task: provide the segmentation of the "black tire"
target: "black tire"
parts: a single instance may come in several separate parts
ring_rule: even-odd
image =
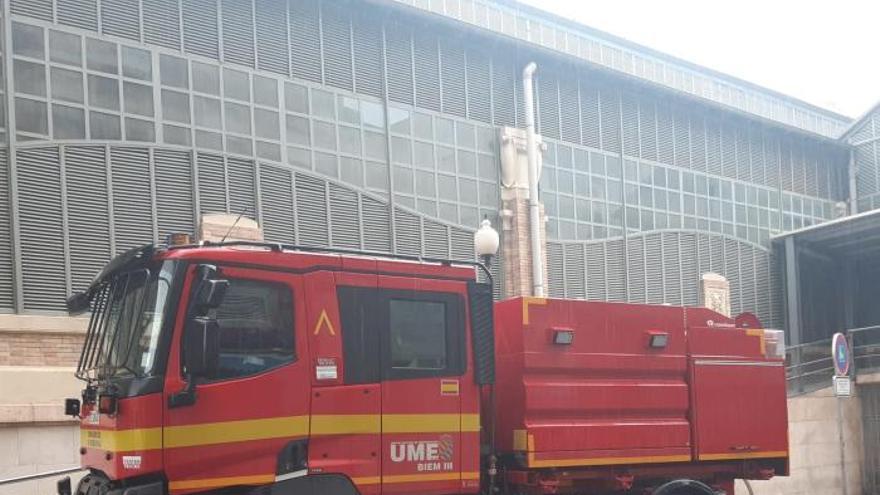
[[[718,495],[716,491],[707,485],[699,481],[691,480],[673,480],[662,485],[653,491],[651,495]]]

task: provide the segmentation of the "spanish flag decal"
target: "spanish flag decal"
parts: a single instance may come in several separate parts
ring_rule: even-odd
[[[441,395],[448,396],[459,396],[459,380],[441,380]]]

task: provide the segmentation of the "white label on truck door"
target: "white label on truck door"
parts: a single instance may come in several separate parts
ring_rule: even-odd
[[[335,358],[318,358],[316,366],[316,380],[336,380],[338,377],[338,369]]]

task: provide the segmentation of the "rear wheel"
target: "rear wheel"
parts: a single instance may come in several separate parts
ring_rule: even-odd
[[[651,495],[719,495],[716,491],[707,485],[701,482],[693,480],[673,480],[662,485],[653,491]]]

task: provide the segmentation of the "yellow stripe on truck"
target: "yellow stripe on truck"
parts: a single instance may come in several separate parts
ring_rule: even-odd
[[[120,430],[81,429],[81,446],[85,448],[93,448],[115,452],[149,450],[162,448],[162,427],[155,428]]]
[[[239,485],[261,485],[271,483],[275,481],[275,474],[262,474],[256,475],[229,477],[210,478],[189,480],[169,481],[169,488],[172,490],[179,490],[202,489],[214,488]]]
[[[333,415],[291,416],[172,426],[161,428],[118,430],[102,430],[83,428],[81,432],[81,444],[87,448],[96,448],[113,452],[124,452],[157,449],[164,448],[179,448],[281,438],[336,435],[426,433],[480,432],[480,418],[478,414],[387,414],[383,415]]]
[[[173,448],[269,439],[283,437],[296,437],[307,436],[309,431],[309,416],[291,416],[260,419],[210,423],[191,425],[172,426],[164,428],[164,444],[166,448]]]

